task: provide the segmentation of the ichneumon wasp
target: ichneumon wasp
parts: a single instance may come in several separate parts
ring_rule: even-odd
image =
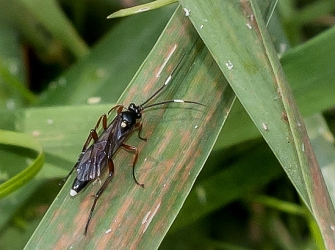
[[[102,185],[95,195],[94,201],[92,205],[88,219],[86,223],[84,234],[87,234],[89,224],[98,199],[109,184],[114,174],[114,163],[112,158],[119,148],[122,148],[135,154],[132,165],[133,169],[132,174],[134,180],[137,185],[144,187],[144,184],[139,183],[135,176],[135,167],[138,157],[138,151],[137,147],[125,143],[125,141],[134,130],[138,129],[138,137],[142,140],[146,141],[146,138],[141,137],[142,123],[142,111],[151,107],[172,103],[187,103],[205,106],[202,104],[194,101],[174,100],[167,100],[153,104],[145,105],[148,103],[155,97],[167,86],[176,70],[180,64],[183,58],[182,58],[167,78],[162,86],[144,102],[139,105],[132,103],[127,108],[122,105],[117,105],[109,110],[108,115],[113,111],[116,110],[116,117],[107,125],[107,115],[103,114],[98,120],[97,124],[90,132],[77,162],[61,184],[65,182],[75,169],[77,174],[70,191],[70,196],[74,197],[92,181],[100,177],[103,170],[108,166],[109,173]],[[100,124],[102,124],[103,131],[99,136],[97,130]]]

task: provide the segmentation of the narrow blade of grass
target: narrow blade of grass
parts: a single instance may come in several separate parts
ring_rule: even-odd
[[[42,167],[44,163],[44,155],[41,146],[36,139],[29,135],[21,133],[15,132],[10,131],[0,130],[0,144],[11,146],[20,147],[26,148],[37,152],[37,155],[33,162],[27,166],[24,170],[20,172],[16,175],[11,178],[0,184],[0,198],[4,197],[20,188],[28,182],[39,172]],[[12,168],[14,166],[4,166],[2,169],[2,175],[8,167]]]
[[[93,201],[91,196],[99,187],[91,185],[74,199],[70,198],[69,192],[74,176],[66,183],[25,248],[47,248],[51,246],[55,248],[106,249],[156,249],[162,240],[181,207],[210,152],[225,120],[235,97],[212,58],[180,8],[170,22],[156,45],[118,102],[127,105],[131,102],[141,103],[165,82],[167,76],[184,55],[180,69],[167,88],[154,102],[169,99],[182,99],[196,101],[206,105],[206,107],[183,104],[145,110],[143,117],[143,135],[149,138],[147,142],[139,142],[135,135],[126,143],[138,146],[140,155],[136,169],[137,179],[146,185],[144,189],[137,186],[131,176],[131,162],[133,156],[120,150],[115,157],[116,170],[114,179],[98,202],[87,236],[83,235],[85,224]]]
[[[140,5],[136,5],[136,6],[120,10],[115,12],[107,17],[108,19],[122,17],[128,16],[136,14],[143,12],[149,11],[166,6],[166,5],[171,4],[177,2],[177,0],[156,0],[158,1],[154,1],[144,4]]]
[[[78,34],[70,22],[61,10],[56,1],[32,0],[34,1],[26,0],[20,0],[19,2],[28,9],[35,18],[41,22],[45,27],[54,37],[60,41],[72,52],[74,56],[78,58],[82,57],[88,53],[89,51],[88,47]],[[40,8],[36,8],[37,5]]]
[[[277,56],[267,31],[261,14],[255,1],[226,1],[224,5],[220,2],[215,1],[181,0],[182,5],[191,13],[190,19],[212,54],[242,104],[258,129],[271,148],[307,206],[312,212],[321,230],[327,246],[331,249],[335,248],[335,241],[332,229],[335,224],[334,210],[325,184],[310,143],[302,119],[284,75]]]

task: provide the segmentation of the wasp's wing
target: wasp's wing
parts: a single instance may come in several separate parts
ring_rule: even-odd
[[[109,125],[105,131],[99,136],[98,140],[93,143],[81,156],[76,169],[77,173],[77,179],[81,181],[88,181],[93,180],[100,176],[103,169],[106,167],[108,159],[112,156],[122,143],[117,141],[115,132],[120,125],[119,117],[117,116]]]
[[[101,175],[101,171],[105,166],[107,162],[106,141],[97,141],[88,148],[83,155],[83,156],[80,161],[77,168],[77,179],[81,181],[87,181],[95,179]]]

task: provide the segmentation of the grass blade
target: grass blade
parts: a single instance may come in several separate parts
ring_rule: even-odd
[[[166,5],[171,4],[177,2],[177,0],[157,0],[145,4],[139,5],[132,7],[124,9],[118,10],[120,11],[115,12],[107,17],[108,19],[122,17],[128,16],[136,14],[147,11],[149,11],[166,6]]]
[[[331,228],[335,226],[335,217],[333,207],[325,184],[309,141],[305,127],[283,72],[262,18],[255,1],[226,1],[224,5],[216,1],[197,1],[181,0],[183,7],[191,11],[190,19],[196,28],[232,87],[237,96],[258,129],[271,148],[307,206],[312,212],[321,230],[327,247],[334,249],[335,241]]]
[[[178,98],[197,101],[205,104],[206,108],[200,107],[171,105],[162,109],[155,108],[146,111],[143,115],[144,119],[143,132],[148,139],[148,143],[141,142],[134,136],[127,142],[132,145],[138,145],[140,152],[140,157],[136,168],[139,181],[145,184],[144,190],[135,185],[131,177],[131,155],[121,151],[115,156],[116,172],[115,177],[99,201],[90,226],[88,236],[82,235],[92,201],[90,194],[94,193],[98,187],[92,185],[80,195],[74,199],[70,198],[68,193],[72,179],[66,183],[27,245],[25,249],[36,248],[47,248],[51,245],[55,248],[64,248],[71,247],[83,249],[126,249],[153,249],[157,248],[180,209],[211,150],[233,102],[235,96],[225,81],[221,73],[181,9],[179,9],[171,20],[162,36],[124,93],[119,101],[126,105],[132,102],[139,103],[146,99],[153,91],[163,84],[166,78],[179,60],[185,54],[180,70],[168,87],[155,101]]]
[[[6,145],[26,148],[37,152],[38,153],[36,157],[32,163],[28,165],[25,169],[16,175],[6,181],[0,185],[0,198],[4,197],[18,189],[24,185],[28,182],[39,172],[42,167],[44,163],[44,157],[41,146],[32,136],[26,134],[15,132],[10,131],[0,130],[0,144]],[[2,172],[4,172],[6,168],[2,168]]]

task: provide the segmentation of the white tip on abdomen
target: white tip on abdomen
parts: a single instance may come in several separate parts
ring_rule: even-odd
[[[71,189],[70,192],[70,196],[74,197],[75,195],[76,197],[77,193],[75,190]]]

